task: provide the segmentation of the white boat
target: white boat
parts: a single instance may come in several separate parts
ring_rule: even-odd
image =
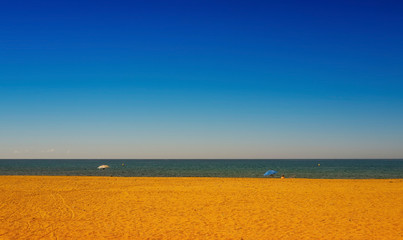
[[[97,168],[99,169],[103,169],[103,170],[107,168],[109,168],[109,166],[107,165],[102,165]]]

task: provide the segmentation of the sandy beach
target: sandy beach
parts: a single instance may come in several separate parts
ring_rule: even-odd
[[[210,178],[154,178],[90,177],[28,176],[0,176],[0,239],[245,239],[403,239],[403,179],[371,180],[282,179]]]

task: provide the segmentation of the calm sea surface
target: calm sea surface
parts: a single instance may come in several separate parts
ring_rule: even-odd
[[[300,159],[296,160],[185,160],[101,160],[0,160],[0,175],[54,175],[77,176],[119,176],[132,177],[136,176],[149,177],[236,177],[261,178],[266,171],[272,169],[279,172],[273,177],[279,177],[283,174],[287,177],[304,178],[355,179],[382,178],[403,178],[403,159],[397,160],[307,160]],[[111,168],[104,170],[98,170],[97,167],[106,163]]]

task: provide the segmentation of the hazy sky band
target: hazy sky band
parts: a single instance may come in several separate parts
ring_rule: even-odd
[[[0,158],[403,158],[403,59],[402,4],[383,2],[350,3],[350,1],[332,3],[291,1],[282,3],[197,1],[187,2],[138,1],[134,3],[114,2],[6,2],[0,8]]]

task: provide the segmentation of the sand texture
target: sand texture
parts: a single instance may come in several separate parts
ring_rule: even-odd
[[[0,176],[0,239],[245,239],[375,239],[403,239],[403,179],[381,180],[341,180],[279,179],[211,178],[134,178],[112,177],[67,177],[45,176]]]

